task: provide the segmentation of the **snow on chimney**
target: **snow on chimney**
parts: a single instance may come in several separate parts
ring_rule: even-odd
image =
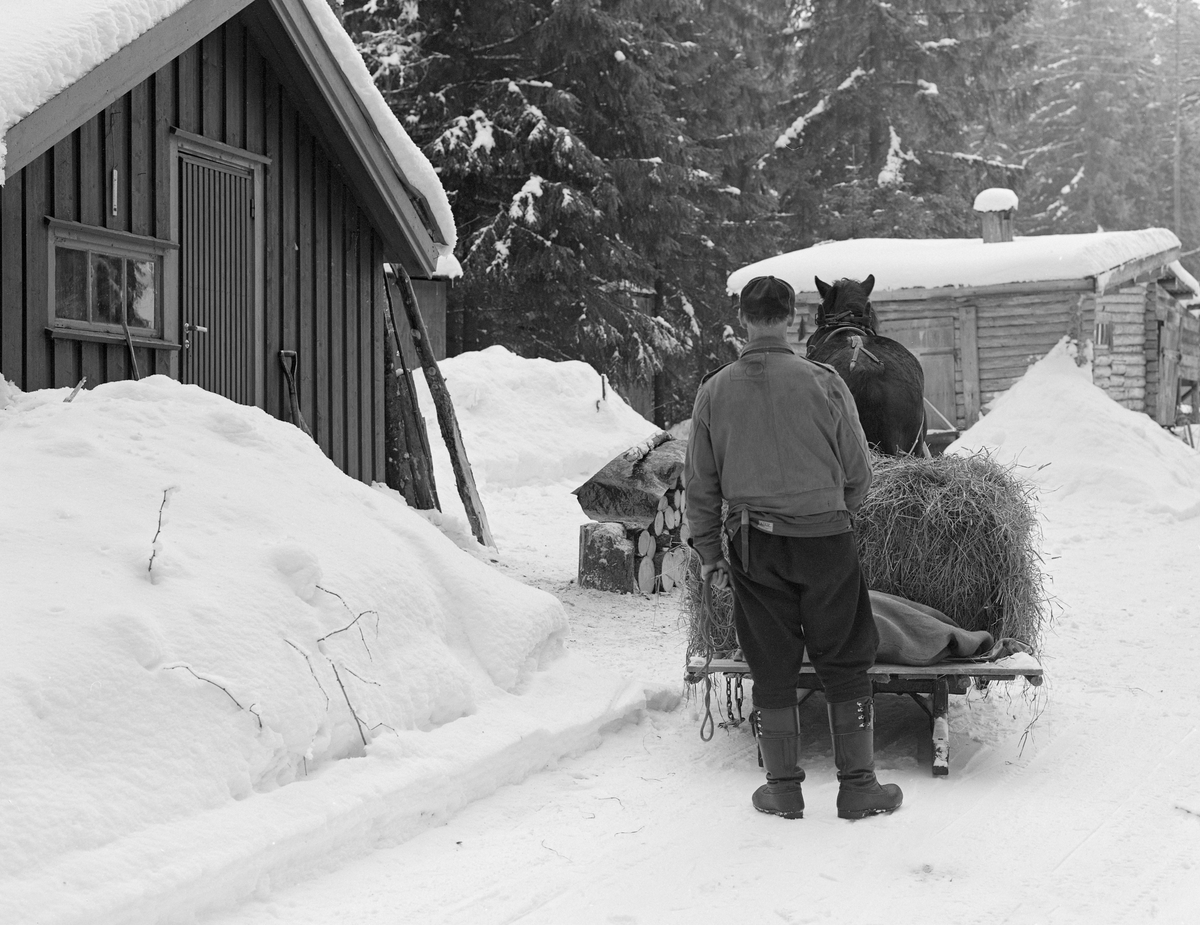
[[[1013,191],[1005,188],[990,188],[984,190],[977,195],[973,205],[974,211],[981,213],[982,237],[984,243],[1009,242],[1013,240],[1012,217],[1018,206],[1018,198]]]

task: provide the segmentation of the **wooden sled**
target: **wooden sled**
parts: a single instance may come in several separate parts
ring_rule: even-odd
[[[949,775],[950,737],[948,715],[949,695],[964,694],[970,689],[970,679],[975,678],[980,687],[993,681],[1005,681],[1023,677],[1036,686],[1042,683],[1043,670],[1039,667],[1019,669],[987,662],[954,661],[925,666],[917,666],[877,663],[868,671],[875,692],[909,694],[929,716],[933,751],[932,772],[935,777]],[[700,683],[707,675],[722,674],[726,677],[726,709],[731,723],[721,725],[738,725],[741,721],[741,682],[749,673],[748,665],[740,660],[715,658],[706,666],[704,657],[690,658],[686,678],[689,683]],[[801,703],[823,687],[811,664],[806,662],[801,669],[798,686],[802,691]],[[735,699],[733,688],[735,684],[738,692]]]

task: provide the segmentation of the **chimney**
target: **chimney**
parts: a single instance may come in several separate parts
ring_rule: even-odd
[[[1004,188],[989,188],[979,193],[975,199],[973,209],[981,215],[982,235],[983,243],[1011,242],[1013,238],[1012,217],[1018,206],[1018,199],[1014,191]]]

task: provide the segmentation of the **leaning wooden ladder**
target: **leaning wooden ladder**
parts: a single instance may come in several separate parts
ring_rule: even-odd
[[[982,683],[1012,680],[1022,676],[1035,685],[1042,684],[1042,668],[1015,668],[995,663],[965,662],[944,662],[928,666],[913,666],[877,663],[868,671],[875,693],[894,693],[909,694],[929,716],[933,751],[932,772],[934,776],[948,776],[950,755],[949,700],[950,694],[964,694],[970,689],[970,679],[975,678]],[[690,683],[701,683],[709,676],[720,674],[725,676],[727,684],[736,684],[739,713],[741,681],[749,675],[749,667],[744,661],[725,658],[706,659],[697,655],[689,660],[686,680]],[[802,666],[797,687],[802,690],[801,703],[823,686],[809,662]],[[737,725],[742,717],[729,716],[730,724]]]

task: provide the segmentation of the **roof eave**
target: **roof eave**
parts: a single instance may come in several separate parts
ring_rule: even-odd
[[[1132,283],[1156,280],[1168,274],[1170,264],[1180,258],[1181,247],[1173,247],[1165,251],[1131,260],[1095,276],[1095,291],[1099,294],[1111,293],[1122,286]]]
[[[398,232],[420,266],[406,266],[407,270],[427,277],[435,271],[438,257],[436,244],[444,244],[434,222],[428,223],[419,210],[429,211],[422,197],[409,187],[392,152],[380,136],[360,97],[348,80],[306,4],[287,0],[266,0],[284,29],[291,44],[325,104],[326,116],[335,119],[380,199],[359,203],[379,224],[393,244],[399,243],[394,232]],[[246,10],[246,19],[255,18],[261,7]],[[392,228],[388,228],[381,212],[386,212]],[[397,260],[402,254],[392,253],[388,259]],[[337,139],[326,139],[336,146]]]
[[[5,173],[14,175],[86,122],[179,55],[181,51],[233,18],[255,0],[192,0],[187,4],[100,63],[96,67],[11,127],[4,137],[7,147]]]

